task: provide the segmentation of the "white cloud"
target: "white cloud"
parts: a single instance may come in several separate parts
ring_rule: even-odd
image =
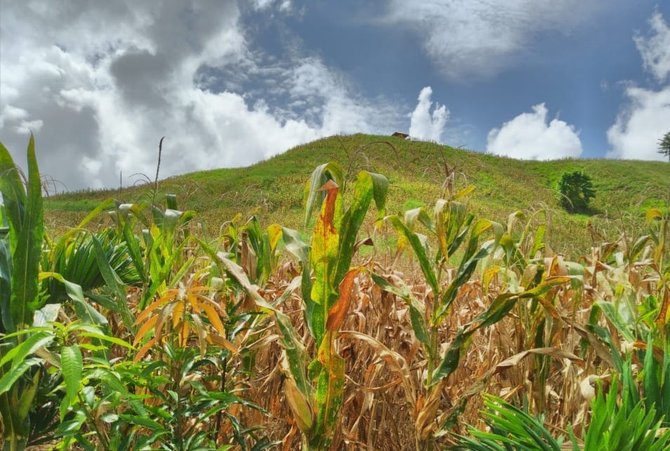
[[[615,122],[607,132],[608,141],[612,147],[607,156],[616,158],[654,160],[662,160],[666,158],[658,152],[658,142],[670,129],[670,85],[663,86],[659,89],[648,89],[630,84],[625,89],[626,102],[621,108]],[[662,83],[667,80],[670,75],[670,30],[661,15],[657,12],[651,16],[649,23],[651,32],[647,38],[637,34],[634,38],[637,48],[641,55],[644,69],[650,73],[658,82]]]
[[[514,58],[520,55],[530,45],[537,34],[544,32],[569,33],[571,29],[589,19],[601,3],[597,0],[421,0],[414,1],[397,0],[388,0],[388,13],[383,20],[388,24],[406,26],[422,37],[425,52],[448,78],[463,79],[474,76],[479,77],[492,76],[515,62]]]
[[[651,36],[647,37],[639,35],[635,36],[634,39],[636,46],[641,55],[644,68],[654,76],[658,82],[663,82],[667,80],[670,75],[670,30],[663,17],[659,12],[655,12],[650,19],[649,23],[651,30]]]
[[[612,149],[608,156],[618,158],[652,160],[661,160],[665,159],[658,151],[658,142],[670,129],[670,85],[658,91],[635,87],[628,87],[625,92],[628,102],[621,110],[616,121],[607,132],[607,137]]]
[[[520,114],[510,121],[503,124],[501,128],[492,129],[488,135],[487,152],[498,155],[521,159],[549,160],[570,157],[579,157],[582,152],[582,144],[575,127],[557,118],[553,119],[547,124],[547,107],[542,103],[532,107],[533,112]]]
[[[432,94],[432,87],[424,87],[419,94],[417,105],[411,116],[409,133],[411,137],[420,139],[440,142],[443,133],[449,116],[449,112],[444,105],[440,105],[432,102],[431,98]]]
[[[245,34],[238,2],[214,0],[135,2],[129,0],[94,4],[81,0],[38,0],[3,4],[2,31],[4,52],[0,61],[0,138],[22,165],[28,129],[35,132],[41,171],[71,188],[116,186],[120,170],[125,178],[134,173],[154,173],[158,140],[165,135],[161,176],[208,168],[246,165],[310,140],[336,133],[391,130],[399,114],[385,99],[365,99],[344,77],[317,58],[296,51],[287,59],[260,58]],[[228,66],[243,75],[255,73],[255,94],[226,85],[216,70]],[[286,108],[272,107],[271,94],[278,87],[291,104]],[[258,6],[289,8],[291,1],[259,1]]]
[[[266,10],[270,8],[275,7],[281,12],[285,13],[289,12],[293,9],[293,5],[291,0],[252,0],[251,3],[254,8],[258,10]]]

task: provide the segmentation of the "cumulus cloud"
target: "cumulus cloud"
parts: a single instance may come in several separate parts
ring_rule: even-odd
[[[440,142],[443,133],[449,116],[449,112],[445,106],[437,103],[433,103],[431,99],[432,91],[432,87],[424,87],[420,92],[417,105],[415,109],[411,114],[410,126],[409,133],[412,137],[420,139]]]
[[[393,118],[399,116],[392,105],[383,99],[366,99],[341,75],[317,57],[295,52],[280,60],[262,57],[245,32],[242,13],[236,1],[205,0],[140,2],[120,1],[93,5],[85,0],[36,0],[29,2],[11,2],[3,6],[1,26],[3,55],[0,61],[0,138],[22,165],[27,133],[35,132],[41,171],[66,184],[69,189],[115,186],[119,174],[150,173],[154,170],[158,139],[166,134],[161,171],[162,176],[209,168],[246,165],[321,136],[360,131],[385,131],[394,128]],[[257,10],[290,8],[291,2],[258,0]],[[246,73],[254,75],[254,95],[244,89]],[[225,74],[242,72],[238,84],[230,83]],[[280,85],[282,102],[274,101],[272,95]]]
[[[663,17],[659,12],[655,12],[649,20],[649,24],[651,31],[649,36],[638,35],[634,37],[635,44],[642,58],[644,68],[655,77],[658,82],[663,82],[667,80],[670,75],[670,30]]]
[[[658,143],[662,136],[670,130],[670,85],[664,85],[657,89],[649,89],[630,84],[624,89],[625,101],[614,123],[607,132],[607,138],[612,148],[607,156],[616,158],[654,160],[661,160],[665,157],[658,152]],[[670,75],[670,30],[661,14],[656,11],[649,20],[650,32],[648,36],[637,35],[633,39],[642,57],[643,67],[660,83],[666,82]]]
[[[500,127],[491,130],[488,135],[487,144],[487,152],[498,155],[521,159],[549,160],[570,157],[579,157],[583,149],[576,127],[556,118],[547,123],[547,115],[548,111],[544,103],[532,106],[532,113],[522,113]]]
[[[405,26],[420,35],[426,52],[446,77],[462,80],[470,76],[483,77],[493,76],[509,65],[514,64],[514,57],[522,53],[537,34],[544,32],[557,32],[566,33],[592,16],[599,8],[597,0],[508,0],[502,1],[480,0],[438,0],[424,1],[388,0],[388,12],[384,20],[388,24]]]

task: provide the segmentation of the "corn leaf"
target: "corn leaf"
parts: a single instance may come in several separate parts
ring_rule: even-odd
[[[360,274],[361,270],[360,268],[356,268],[347,272],[339,287],[339,295],[338,299],[328,312],[328,316],[326,324],[326,328],[328,332],[334,332],[338,331],[344,322],[350,306],[355,284],[354,284],[356,277]]]
[[[341,208],[341,199],[339,195],[339,187],[331,179],[321,188],[327,193],[322,206],[321,211],[314,228],[311,245],[310,261],[314,274],[314,279],[311,290],[310,297],[313,304],[306,303],[306,313],[310,320],[317,346],[321,343],[324,333],[327,312],[337,298],[335,279],[335,273],[338,260],[339,240],[339,231],[342,217]]]
[[[344,179],[342,170],[340,166],[333,162],[319,165],[313,172],[305,188],[305,219],[304,223],[307,227],[314,210],[319,209],[325,197],[325,193],[320,189],[329,179],[340,185]]]
[[[28,358],[11,367],[0,379],[0,395],[10,390],[16,381],[29,369],[34,366],[41,364],[43,360],[39,358]]]
[[[402,235],[410,244],[419,262],[420,267],[429,286],[436,296],[439,292],[437,278],[426,252],[425,248],[417,234],[412,231],[396,216],[392,216],[388,218],[398,233]]]

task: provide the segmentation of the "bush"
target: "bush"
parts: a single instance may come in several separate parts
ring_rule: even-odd
[[[560,201],[562,206],[569,212],[583,212],[588,210],[590,200],[595,197],[595,192],[592,183],[591,178],[587,175],[580,171],[576,171],[569,173],[564,173],[561,178],[559,185]]]

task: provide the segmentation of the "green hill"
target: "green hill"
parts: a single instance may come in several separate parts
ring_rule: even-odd
[[[159,193],[177,193],[180,208],[196,210],[209,231],[216,233],[220,225],[239,213],[244,217],[255,214],[266,224],[276,222],[291,227],[300,227],[303,213],[302,200],[305,182],[316,165],[330,161],[338,161],[351,177],[361,168],[385,174],[391,182],[388,212],[394,213],[418,206],[432,204],[441,194],[448,175],[456,188],[474,184],[476,189],[469,199],[472,212],[503,222],[515,210],[530,212],[541,210],[548,212],[549,242],[557,251],[570,254],[587,250],[593,239],[600,242],[606,237],[613,239],[621,232],[635,233],[644,223],[644,211],[650,207],[667,207],[670,196],[670,164],[659,162],[608,160],[564,160],[544,162],[515,160],[423,142],[409,141],[387,136],[354,135],[330,137],[297,147],[275,157],[246,168],[222,169],[191,173],[159,181]],[[124,202],[136,202],[149,194],[154,186],[145,185],[126,189],[65,194],[49,198],[46,205],[48,224],[57,229],[72,226],[101,200],[112,197]],[[568,214],[560,208],[555,188],[563,172],[582,170],[592,178],[596,192],[591,214]]]

